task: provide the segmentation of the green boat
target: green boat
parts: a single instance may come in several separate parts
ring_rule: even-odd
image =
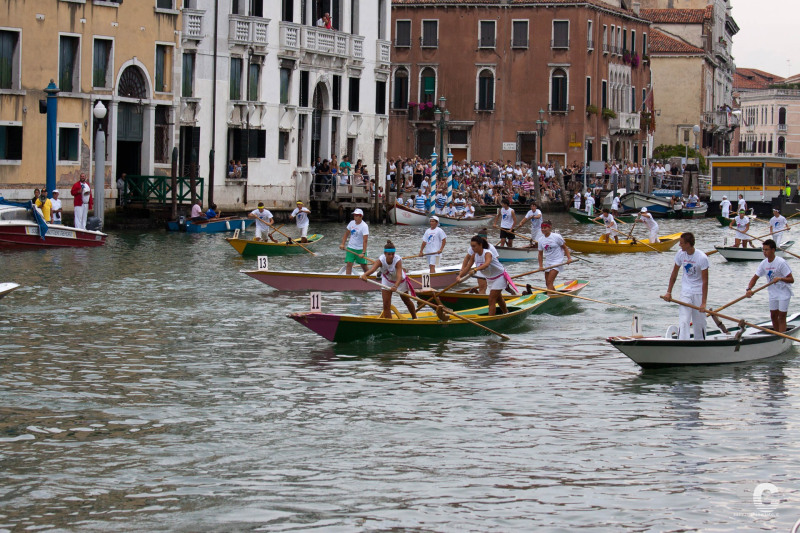
[[[491,333],[468,322],[449,316],[444,320],[440,319],[435,312],[420,312],[414,320],[406,313],[401,314],[393,308],[395,318],[383,318],[379,315],[370,315],[364,316],[345,314],[331,314],[315,312],[291,313],[289,317],[330,341],[335,342],[345,342],[360,341],[375,338],[395,337],[445,339],[486,335]],[[522,296],[506,302],[508,313],[489,316],[487,306],[455,312],[459,315],[464,316],[496,331],[501,332],[518,326],[541,305],[550,299],[545,294],[532,294]]]
[[[251,239],[227,238],[227,242],[243,256],[278,256],[309,253],[304,248],[312,249],[314,244],[322,240],[324,236],[319,234],[308,235],[308,243],[301,243],[299,241],[281,241],[279,242],[257,241]]]
[[[733,219],[725,217],[720,214],[715,217],[720,223],[724,227],[729,227]],[[751,209],[751,214],[746,216],[750,217],[751,223],[757,221],[757,217],[753,214]]]
[[[460,292],[446,292],[437,294],[439,301],[447,307],[455,311],[460,311],[488,305],[488,295]],[[542,313],[563,307],[559,304],[575,300],[566,296],[562,296],[554,294],[549,294],[550,298],[535,310],[536,313]],[[555,289],[566,294],[576,295],[588,285],[588,281],[582,280],[574,280],[555,286]],[[418,291],[416,296],[429,301],[433,294],[426,292]],[[507,303],[519,297],[519,295],[503,294],[503,298]],[[534,291],[530,294],[544,294],[540,291]],[[520,289],[525,288],[520,284]]]
[[[593,224],[592,219],[597,217],[601,214],[596,211],[596,215],[594,217],[590,217],[586,211],[580,210],[573,207],[569,209],[569,214],[575,218],[578,222],[586,224]],[[616,219],[625,223],[633,223],[637,215],[619,215]]]

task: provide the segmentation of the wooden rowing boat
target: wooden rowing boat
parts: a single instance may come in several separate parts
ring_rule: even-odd
[[[488,305],[488,294],[477,294],[457,292],[444,292],[437,295],[441,303],[447,307],[455,311],[460,311]],[[559,304],[573,300],[567,296],[562,296],[551,293],[549,299],[537,308],[536,312],[548,312],[562,306]],[[574,280],[555,286],[556,290],[569,294],[577,295],[587,286],[589,282],[584,280]],[[425,291],[419,291],[417,295],[419,297],[428,300],[432,297],[432,293]],[[516,295],[504,293],[502,298],[507,302],[516,299],[520,295]],[[546,294],[541,291],[534,291],[530,294]],[[520,285],[521,290],[524,287]]]
[[[388,213],[390,222],[397,225],[420,226],[429,226],[430,215],[426,212],[400,205],[395,205]],[[438,215],[440,226],[469,227],[480,227],[490,225],[495,216],[487,215],[477,217],[466,218],[462,217],[452,217],[444,215]]]
[[[445,339],[486,335],[486,330],[454,317],[441,321],[434,311],[418,313],[418,318],[412,319],[408,313],[401,314],[395,310],[393,318],[380,318],[380,315],[367,315],[333,314],[314,312],[291,313],[289,317],[323,337],[332,342],[348,342],[387,337],[403,337]],[[539,306],[548,300],[548,296],[541,294],[523,295],[506,303],[508,313],[489,316],[487,306],[456,312],[460,315],[498,331],[506,331],[521,324]]]
[[[167,222],[168,231],[181,231],[189,233],[212,233],[231,232],[237,230],[243,231],[254,222],[254,219],[249,219],[245,217],[228,217],[200,220],[193,220],[182,217],[177,220]]]
[[[609,337],[607,341],[643,368],[649,368],[686,365],[704,365],[738,363],[759,360],[782,354],[792,348],[793,344],[790,340],[749,327],[742,330],[738,327],[730,327],[727,334],[717,330],[706,332],[706,340],[678,340],[674,331],[676,327],[671,326],[666,337]],[[800,329],[800,313],[790,316],[787,320],[787,335],[796,336]],[[757,325],[768,328],[772,327],[770,320]]]
[[[733,219],[725,217],[720,214],[715,217],[720,223],[724,227],[729,227]],[[750,209],[750,214],[746,215],[750,220],[751,223],[757,220],[757,216],[754,213],[754,209]]]
[[[322,240],[324,236],[319,234],[308,235],[308,242],[301,244],[299,240],[295,241],[280,241],[276,243],[265,241],[256,241],[252,239],[226,238],[226,241],[243,256],[278,256],[309,253],[302,246],[310,249],[315,244]]]
[[[725,246],[714,246],[718,253],[728,261],[732,262],[745,261],[759,261],[765,259],[760,245],[755,248],[745,248]],[[779,248],[775,250],[775,255],[779,257],[787,257],[785,251],[792,247],[795,241],[788,241],[781,244]]]
[[[676,245],[680,237],[681,233],[676,233],[660,237],[659,243],[652,243],[647,239],[639,240],[635,243],[631,240],[620,240],[618,245],[612,239],[607,243],[602,242],[601,239],[594,241],[587,241],[571,239],[564,239],[567,246],[574,251],[586,253],[630,253],[653,252],[653,247],[659,251],[664,252],[668,251]],[[647,246],[641,243],[646,243],[651,246]]]
[[[15,283],[7,282],[5,283],[0,283],[0,299],[1,299],[10,293],[14,290],[20,287],[20,285]]]
[[[579,222],[586,224],[593,224],[592,220],[597,217],[600,213],[590,217],[586,211],[577,209],[573,207],[569,209],[569,214]],[[626,223],[632,223],[636,219],[636,215],[626,215],[622,214],[616,217],[619,220]]]
[[[677,219],[688,219],[701,218],[705,217],[709,206],[705,203],[701,203],[692,207],[685,206],[679,210],[671,209],[667,211],[666,218]]]
[[[282,271],[258,270],[242,270],[241,272],[259,281],[279,290],[286,291],[370,291],[379,290],[373,285],[360,279],[360,271],[358,266],[354,264],[354,271],[359,273],[352,275],[318,272]],[[460,265],[437,268],[437,272],[430,275],[431,288],[444,288],[454,283],[460,271]],[[423,274],[429,274],[429,269],[410,271],[407,275],[418,283],[411,282],[417,290],[421,287],[421,279]]]
[[[532,246],[519,247],[503,247],[497,246],[496,249],[498,252],[500,262],[520,262],[525,261],[538,260],[538,249],[536,245]]]

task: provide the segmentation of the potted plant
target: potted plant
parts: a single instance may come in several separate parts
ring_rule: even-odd
[[[631,60],[631,64],[632,68],[636,68],[639,66],[640,62],[640,58],[638,54],[638,53],[632,55]]]
[[[641,120],[641,124],[646,127],[651,125],[652,121],[652,113],[646,111],[642,111],[640,114]]]
[[[605,119],[610,119],[617,118],[617,115],[614,110],[607,108],[603,108],[602,111],[602,117]]]
[[[631,62],[631,54],[626,49],[623,54],[623,63],[628,64],[632,63]]]
[[[599,110],[597,106],[592,104],[590,104],[586,106],[586,111],[587,115],[597,114]]]

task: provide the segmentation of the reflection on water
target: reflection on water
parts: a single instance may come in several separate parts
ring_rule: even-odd
[[[555,315],[534,315],[505,342],[488,337],[447,341],[385,339],[341,345],[329,344],[285,316],[309,308],[306,293],[281,294],[238,272],[255,264],[238,256],[220,236],[127,232],[112,235],[103,249],[12,252],[0,254],[0,279],[24,285],[0,303],[0,529],[141,530],[361,529],[374,530],[546,530],[586,528],[601,530],[787,530],[796,519],[798,449],[791,429],[800,423],[797,396],[798,359],[795,353],[753,364],[643,371],[603,341],[606,336],[629,332],[631,312],[589,302],[569,303]],[[665,286],[674,254],[592,257],[594,264],[577,263],[563,274],[591,281],[583,296],[637,306],[647,334],[660,334],[677,318],[677,309],[657,299]],[[317,228],[332,238],[316,257],[271,258],[270,268],[336,271],[340,265],[339,224]],[[726,263],[712,255],[710,302],[725,302],[737,296],[755,266]],[[374,226],[369,249],[373,251],[390,237],[405,256],[418,250],[421,229]],[[379,295],[323,293],[325,312],[377,312]],[[777,484],[786,500],[771,517],[753,517],[752,490],[762,481]],[[447,263],[461,262],[469,231],[448,231]],[[706,250],[725,233],[713,221],[691,222]],[[732,307],[744,317],[763,318],[767,301],[754,298]],[[590,238],[598,231],[554,215],[558,230]],[[664,232],[683,229],[681,222],[665,221]],[[518,263],[513,272],[533,269]]]

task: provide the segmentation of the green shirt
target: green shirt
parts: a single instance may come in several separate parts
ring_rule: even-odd
[[[340,166],[340,170],[344,173],[348,175],[350,175],[352,167],[351,163],[346,161],[344,161],[338,166]]]

